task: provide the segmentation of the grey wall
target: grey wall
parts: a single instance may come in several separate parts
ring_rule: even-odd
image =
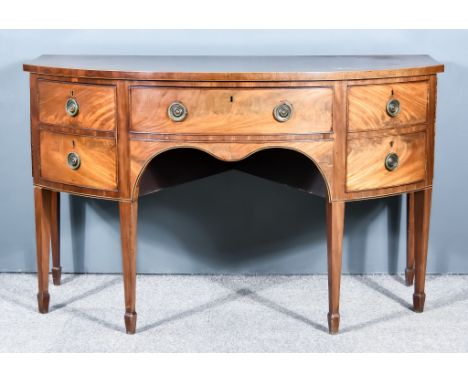
[[[467,239],[467,207],[468,173],[466,159],[468,136],[468,31],[0,31],[0,251],[0,271],[35,271],[34,221],[30,159],[28,76],[22,72],[22,62],[42,54],[285,54],[429,54],[446,65],[446,71],[439,79],[435,180],[428,266],[428,272],[468,272]],[[138,272],[155,273],[326,273],[325,217],[323,200],[273,183],[238,173],[226,173],[167,190],[142,198],[140,203]],[[349,203],[347,208],[343,266],[343,271],[352,273],[403,272],[405,257],[405,200],[401,196],[379,200]],[[79,198],[62,195],[62,263],[65,272],[117,272],[121,270],[117,203]]]

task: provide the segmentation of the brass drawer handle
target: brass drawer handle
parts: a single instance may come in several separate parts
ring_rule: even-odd
[[[291,104],[290,103],[285,101],[286,102],[282,102],[275,107],[273,111],[273,115],[275,119],[279,122],[285,122],[291,118],[293,112],[293,108]]]
[[[401,109],[400,105],[400,101],[397,99],[390,99],[387,104],[386,108],[387,112],[390,117],[395,117],[399,114]]]
[[[69,167],[73,170],[77,170],[80,166],[81,164],[81,160],[78,154],[74,152],[70,152],[67,157],[67,163]]]
[[[79,105],[77,101],[73,98],[69,98],[66,103],[65,108],[66,111],[69,116],[74,117],[78,114],[79,110]]]
[[[385,167],[388,171],[392,171],[396,170],[399,165],[399,158],[397,154],[395,153],[390,153],[386,156],[385,161]]]
[[[169,106],[168,111],[168,115],[171,120],[175,122],[179,122],[184,120],[187,116],[188,112],[186,107],[179,101],[175,101]]]

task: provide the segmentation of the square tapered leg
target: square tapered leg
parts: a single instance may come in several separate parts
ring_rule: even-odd
[[[328,320],[329,333],[334,334],[338,333],[340,320],[339,307],[340,289],[340,285],[342,262],[342,245],[344,225],[344,216],[345,206],[344,202],[327,202],[326,210],[327,222],[327,236],[328,280],[329,305]]]
[[[37,266],[38,288],[37,298],[38,300],[38,309],[40,313],[47,313],[49,308],[49,302],[50,298],[48,288],[49,277],[50,245],[50,221],[51,191],[37,187],[34,188],[35,212],[36,238],[36,252]]]
[[[414,203],[415,255],[415,276],[413,302],[415,312],[423,312],[425,300],[425,284],[427,257],[430,217],[431,203],[432,189],[427,189],[414,193]]]
[[[123,202],[119,202],[120,216],[121,239],[122,251],[122,258],[124,285],[125,305],[125,313],[124,318],[127,334],[134,334],[136,330],[136,323],[137,315],[135,310],[136,290],[136,261],[137,227],[137,213],[138,205],[137,201],[129,202]]]

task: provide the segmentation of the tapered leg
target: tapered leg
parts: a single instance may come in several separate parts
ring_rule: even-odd
[[[136,288],[136,247],[137,225],[137,211],[138,207],[137,200],[133,202],[120,202],[119,206],[120,210],[121,243],[122,247],[122,257],[124,284],[125,306],[125,315],[124,317],[127,334],[134,334],[136,329],[136,324],[137,314],[135,310]]]
[[[34,188],[35,210],[36,238],[37,274],[38,276],[38,292],[37,296],[38,302],[38,309],[40,313],[47,313],[48,311],[50,298],[48,288],[49,266],[50,256],[49,258],[50,242],[50,217],[51,191],[36,187]]]
[[[414,227],[414,193],[408,193],[407,196],[407,256],[405,274],[406,285],[413,285],[414,275]]]
[[[327,220],[327,236],[328,270],[328,282],[329,302],[328,323],[330,335],[338,333],[340,320],[339,307],[340,285],[342,262],[342,246],[344,223],[344,216],[345,206],[344,202],[327,202],[326,210]]]
[[[414,193],[414,208],[415,252],[415,283],[413,299],[414,310],[421,313],[424,309],[425,297],[424,287],[425,289],[425,282],[427,258],[428,243],[430,216],[432,189],[425,189],[427,190],[419,191]]]
[[[52,276],[54,285],[61,285],[61,276],[60,253],[60,193],[52,191],[51,200],[51,235],[52,257]]]

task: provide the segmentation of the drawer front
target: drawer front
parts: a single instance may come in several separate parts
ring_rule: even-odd
[[[374,130],[397,127],[407,125],[425,123],[427,119],[428,91],[428,81],[420,82],[397,83],[391,84],[350,86],[348,93],[348,131],[359,131]],[[399,109],[394,108],[399,104]],[[387,104],[389,108],[387,111]]]
[[[348,192],[367,190],[390,187],[419,182],[425,180],[426,176],[426,136],[425,132],[419,132],[398,136],[390,136],[374,138],[350,139],[347,144],[347,163],[346,186]],[[396,154],[398,161],[398,166],[393,170],[386,169],[386,159],[389,155],[387,166],[391,167],[395,162],[395,156],[391,154]]]
[[[131,89],[131,129],[136,132],[145,132],[167,134],[224,134],[228,135],[245,134],[305,134],[323,132],[330,132],[332,127],[332,104],[333,92],[331,88],[273,89],[232,89],[158,88],[136,87]],[[178,101],[187,109],[186,119],[174,122],[169,116],[168,109],[172,103]],[[287,103],[292,108],[292,112],[288,120],[279,123],[274,116],[274,108],[283,103]]]
[[[115,129],[116,109],[116,104],[115,87],[108,85],[92,85],[65,83],[55,82],[43,80],[38,80],[38,93],[39,121],[43,123],[53,125],[68,126],[80,128],[109,131]],[[68,107],[67,113],[67,102],[71,102]],[[76,115],[70,115],[76,112]]]
[[[40,173],[42,178],[51,181],[85,187],[107,190],[117,190],[117,183],[116,146],[114,138],[103,138],[85,137],[66,134],[53,133],[46,131],[41,131],[40,136]]]

